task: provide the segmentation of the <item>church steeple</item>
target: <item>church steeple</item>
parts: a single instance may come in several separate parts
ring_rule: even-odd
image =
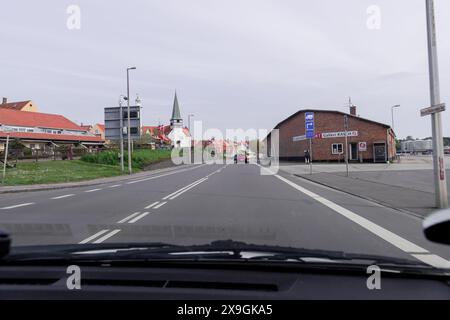
[[[175,92],[173,107],[172,114],[170,121],[172,127],[182,127],[183,122],[182,121],[179,105],[177,97],[177,93]]]

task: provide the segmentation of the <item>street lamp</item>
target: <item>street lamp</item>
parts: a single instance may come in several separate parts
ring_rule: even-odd
[[[124,150],[123,145],[123,116],[122,101],[125,97],[122,95],[120,95],[119,99],[120,117],[120,159],[121,171],[124,172],[124,158],[123,154]]]
[[[194,114],[188,114],[188,126],[189,132],[191,135],[191,117],[194,117]]]
[[[397,108],[401,106],[397,104],[397,105],[392,106],[391,109],[392,124],[391,126],[393,131],[394,129],[394,108]]]
[[[127,127],[128,143],[128,170],[130,175],[132,173],[131,158],[131,130],[130,111],[130,101],[129,96],[130,98],[129,89],[129,71],[134,69],[135,71],[136,67],[128,67],[127,70],[127,113],[128,123]]]

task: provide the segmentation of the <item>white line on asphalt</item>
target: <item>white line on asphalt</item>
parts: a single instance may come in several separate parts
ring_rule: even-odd
[[[148,215],[149,213],[150,212],[145,212],[140,215],[129,221],[127,222],[130,223],[134,223],[139,220]]]
[[[68,194],[64,195],[50,198],[53,200],[61,199],[69,197],[75,196],[75,194]]]
[[[87,243],[92,240],[100,236],[109,231],[109,229],[105,229],[103,230],[102,230],[91,236],[85,239],[80,242],[79,243],[79,244],[83,244]]]
[[[198,185],[207,180],[207,178],[205,178],[201,180],[185,189],[178,193],[170,197],[169,199],[172,200],[176,198],[182,194],[197,186]]]
[[[167,203],[168,202],[163,202],[154,207],[154,209],[157,209],[161,207]]]
[[[85,193],[89,193],[99,191],[103,189],[100,188],[95,188],[97,189],[93,189],[84,191]]]
[[[172,172],[155,176],[150,177],[138,180],[131,181],[126,183],[127,184],[132,184],[146,181],[162,177],[172,175],[178,173],[187,171],[192,170],[203,166],[206,164],[202,164],[193,168],[189,168]]]
[[[119,221],[116,223],[120,223],[118,224],[122,223],[126,222],[126,221],[131,219],[136,216],[140,214],[140,212],[136,212]]]
[[[114,185],[107,187],[110,188],[114,188],[122,186],[119,184],[115,185]]]
[[[29,203],[24,203],[16,205],[0,208],[2,210],[14,209],[15,208],[27,206],[32,205],[35,203],[33,202]]]
[[[369,231],[388,242],[407,253],[428,264],[438,268],[450,268],[450,261],[447,260],[436,255],[430,255],[429,251],[405,239],[359,215],[321,196],[310,191],[279,175],[275,175],[277,178],[329,208],[338,213]]]
[[[145,209],[149,209],[153,207],[154,206],[160,202],[158,201],[156,202],[155,202],[145,207]]]
[[[161,199],[165,200],[178,193],[182,191],[200,181],[206,180],[207,178],[205,177],[200,179],[199,179],[188,185],[168,195]]]
[[[116,234],[122,230],[120,229],[116,229],[110,232],[98,239],[93,242],[95,244],[101,243],[108,239]]]

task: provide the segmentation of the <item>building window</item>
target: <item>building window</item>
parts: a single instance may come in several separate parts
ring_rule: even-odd
[[[134,135],[138,134],[138,128],[134,127],[132,127],[130,128],[130,132],[133,136]]]
[[[343,152],[343,144],[341,143],[333,143],[332,146],[332,154],[336,155],[337,154],[342,154]]]

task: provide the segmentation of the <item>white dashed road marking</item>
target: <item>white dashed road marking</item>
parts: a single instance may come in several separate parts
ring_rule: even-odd
[[[143,218],[149,214],[149,212],[145,212],[140,215],[129,221],[127,222],[131,224],[132,223],[134,223],[139,220]]]
[[[68,194],[59,196],[55,197],[50,198],[53,200],[54,200],[66,198],[71,197],[76,195],[74,194]]]
[[[118,224],[122,223],[126,222],[126,221],[131,219],[136,216],[140,214],[140,212],[136,212],[119,221],[116,223],[120,223]]]
[[[89,193],[99,191],[103,189],[97,188],[95,189],[93,189],[84,191],[85,193]]]
[[[110,232],[98,239],[92,242],[95,244],[101,243],[108,239],[116,234],[122,230],[120,229],[116,229]]]
[[[161,207],[167,203],[168,202],[163,202],[154,207],[154,209],[157,209]]]
[[[109,231],[109,229],[105,229],[103,230],[102,230],[91,236],[85,239],[80,242],[79,243],[79,244],[83,244],[87,243],[92,240],[100,236]]]
[[[107,187],[110,188],[114,188],[122,186],[119,184],[115,185],[114,185]]]
[[[5,210],[17,208],[27,206],[32,205],[35,203],[33,202],[29,203],[24,203],[16,205],[0,208],[1,210]]]
[[[145,209],[149,209],[158,204],[160,202],[158,201],[156,202],[155,202],[145,207]]]

